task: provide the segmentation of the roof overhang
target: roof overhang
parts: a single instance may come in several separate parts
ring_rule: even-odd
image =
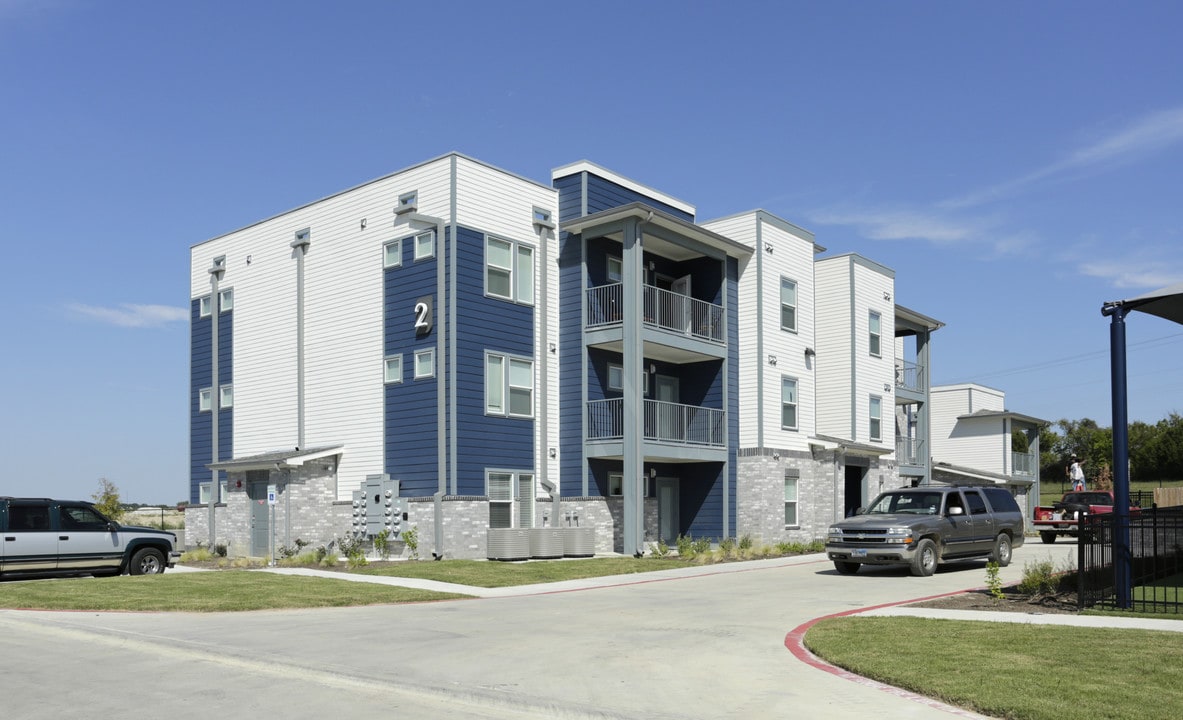
[[[635,219],[652,229],[663,232],[647,232],[646,226],[642,228],[643,242],[648,249],[653,249],[676,260],[700,256],[702,251],[680,247],[676,243],[662,240],[672,235],[686,239],[728,256],[737,257],[748,257],[754,252],[750,247],[724,236],[640,202],[635,202],[575,219],[562,223],[560,230],[575,234],[587,234],[601,231],[607,237],[619,236],[621,231],[618,226],[626,220]],[[660,248],[653,247],[654,242],[660,243]]]
[[[992,484],[1019,485],[1032,486],[1035,479],[1023,478],[958,466],[944,462],[934,461],[933,469],[942,471],[978,482],[987,482]]]
[[[837,450],[849,455],[877,457],[892,454],[895,449],[861,443],[852,440],[823,435],[819,434],[810,438],[810,444],[820,444],[824,450]]]
[[[988,419],[1008,419],[1033,425],[1038,425],[1049,424],[1050,421],[1023,414],[1005,410],[997,411],[984,410],[957,416],[957,420]]]
[[[236,458],[206,465],[208,469],[239,472],[253,470],[287,469],[296,468],[312,461],[340,455],[344,452],[344,445],[333,445],[310,448],[302,450],[298,448],[282,451],[271,451],[264,453]]]

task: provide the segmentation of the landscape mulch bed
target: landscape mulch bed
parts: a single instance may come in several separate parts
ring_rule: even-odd
[[[996,598],[987,590],[977,590],[911,604],[910,607],[919,607],[958,610],[1015,612],[1033,614],[1078,614],[1077,599],[1075,593],[1064,593],[1053,595],[1030,596],[1018,592],[1014,587],[1003,588],[1003,598]]]

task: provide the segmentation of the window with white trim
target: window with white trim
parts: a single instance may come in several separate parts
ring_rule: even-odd
[[[199,390],[199,412],[209,412],[212,408],[212,388],[203,388]]]
[[[533,417],[534,366],[532,360],[496,353],[486,353],[486,410],[487,414],[526,418]]]
[[[417,261],[427,259],[434,257],[435,251],[435,231],[431,230],[419,234],[414,237],[414,259]]]
[[[798,384],[796,379],[788,376],[782,376],[782,403],[781,428],[795,430],[798,426]]]
[[[211,297],[207,295],[199,298],[199,317],[207,317],[211,315],[212,311],[212,306]]]
[[[383,268],[397,267],[402,265],[402,244],[401,240],[395,240],[383,244]]]
[[[784,476],[784,524],[788,527],[795,527],[799,525],[798,514],[798,487],[800,470],[796,469],[786,469]]]
[[[489,470],[487,474],[487,496],[489,500],[489,528],[530,528],[534,526],[534,474],[530,472],[520,472],[497,470]]]
[[[534,271],[533,248],[526,245],[486,235],[486,295],[525,304],[534,304]]]
[[[388,356],[384,360],[384,383],[403,383],[402,354]]]
[[[609,283],[618,283],[622,282],[623,276],[623,266],[621,257],[608,255],[606,263],[606,278]]]
[[[881,315],[877,312],[871,311],[869,317],[869,351],[871,355],[877,357],[881,355]]]
[[[427,349],[416,351],[414,355],[414,380],[434,377],[435,373],[434,354],[434,348]]]
[[[781,328],[786,331],[797,332],[797,283],[787,278],[782,277],[780,290],[781,312]]]
[[[618,497],[623,495],[623,473],[610,473],[607,475],[608,483],[608,495]],[[644,475],[644,484],[643,497],[654,497],[653,486],[653,479],[648,475]]]
[[[219,399],[219,407],[222,409],[228,409],[233,407],[234,402],[233,385],[228,384],[220,386]]]
[[[870,422],[869,431],[871,440],[881,440],[882,412],[882,399],[877,396],[871,396],[869,406],[869,414]]]
[[[219,306],[221,312],[227,312],[233,310],[234,300],[233,288],[219,291]]]
[[[210,491],[212,484],[211,482],[199,483],[199,493],[198,504],[208,504],[210,501]],[[220,483],[220,496],[217,502],[224,502],[228,493],[228,481],[223,479]]]
[[[623,369],[621,365],[609,363],[607,367],[608,374],[607,379],[607,389],[613,391],[623,391]]]

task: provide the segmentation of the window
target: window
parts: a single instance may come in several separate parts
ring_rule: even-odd
[[[534,473],[503,471],[489,471],[487,475],[487,494],[489,501],[489,528],[529,528],[534,526]]]
[[[85,506],[64,506],[59,507],[59,520],[63,529],[71,529],[97,531],[106,531],[109,527],[108,521],[92,508]]]
[[[203,388],[199,390],[199,412],[207,412],[212,410],[212,388]]]
[[[608,495],[618,497],[623,496],[623,473],[609,473],[607,477],[608,479]],[[646,497],[654,497],[653,488],[653,479],[645,474],[643,496]]]
[[[383,267],[386,268],[402,266],[402,244],[400,239],[383,244]]]
[[[219,292],[219,306],[221,312],[226,312],[233,309],[234,300],[233,289],[226,289]]]
[[[223,410],[234,407],[234,385],[224,385],[219,389],[218,396],[218,407],[222,408]]]
[[[784,524],[787,526],[798,526],[798,492],[799,470],[795,469],[786,469],[784,477]]]
[[[873,440],[881,440],[881,428],[882,420],[881,416],[882,410],[882,399],[873,395],[870,399],[869,413],[870,417],[870,438]]]
[[[533,248],[493,237],[486,237],[486,295],[527,304],[534,304],[534,275]]]
[[[199,493],[198,504],[208,504],[210,501],[210,494],[211,482],[199,483]],[[220,496],[217,502],[224,502],[228,492],[228,481],[223,479],[220,483]]]
[[[400,383],[403,381],[402,358],[402,354],[387,357],[384,360],[384,383]]]
[[[797,286],[796,282],[782,277],[780,294],[781,296],[781,329],[795,333],[797,330],[796,315],[797,311]]]
[[[43,504],[39,505],[10,504],[8,509],[9,517],[8,532],[31,531],[46,531],[50,530],[49,521],[49,507]]]
[[[414,356],[415,361],[414,366],[414,378],[418,379],[434,377],[435,372],[434,361],[434,349],[418,350]]]
[[[618,283],[622,282],[623,274],[622,258],[614,256],[608,256],[606,266],[606,275],[608,283]]]
[[[876,356],[881,356],[881,317],[879,313],[875,312],[871,312],[869,318],[869,350],[871,355]]]
[[[518,417],[533,417],[533,361],[489,352],[486,356],[486,413],[491,414]]]
[[[608,369],[607,389],[615,391],[623,391],[623,369],[621,365],[609,364]]]
[[[435,231],[428,231],[414,236],[414,259],[417,261],[434,257],[435,252],[434,248],[435,236]]]
[[[211,315],[212,309],[211,296],[204,296],[199,299],[199,317],[207,317]]]
[[[782,377],[782,429],[797,429],[798,425],[798,391],[796,379],[788,377]]]
[[[977,491],[971,490],[965,490],[964,494],[968,508],[968,512],[972,515],[987,514],[988,512],[985,502]]]

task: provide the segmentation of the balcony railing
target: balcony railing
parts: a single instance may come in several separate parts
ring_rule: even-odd
[[[907,361],[897,360],[895,368],[895,384],[898,387],[918,392],[924,391],[924,368],[915,363]]]
[[[723,343],[723,307],[653,286],[645,285],[643,296],[643,320],[647,325],[717,343]],[[622,285],[616,283],[587,289],[587,328],[592,329],[619,324],[623,318]]]
[[[896,436],[896,451],[897,463],[901,465],[924,466],[924,441],[921,439]]]
[[[1012,452],[1011,456],[1012,466],[1012,473],[1016,475],[1034,476],[1036,465],[1036,457],[1034,453],[1024,453]]]
[[[644,400],[643,436],[645,440],[666,443],[715,447],[725,447],[725,410],[653,400]],[[587,437],[588,441],[603,440],[619,440],[623,438],[623,399],[589,401],[587,408]]]

